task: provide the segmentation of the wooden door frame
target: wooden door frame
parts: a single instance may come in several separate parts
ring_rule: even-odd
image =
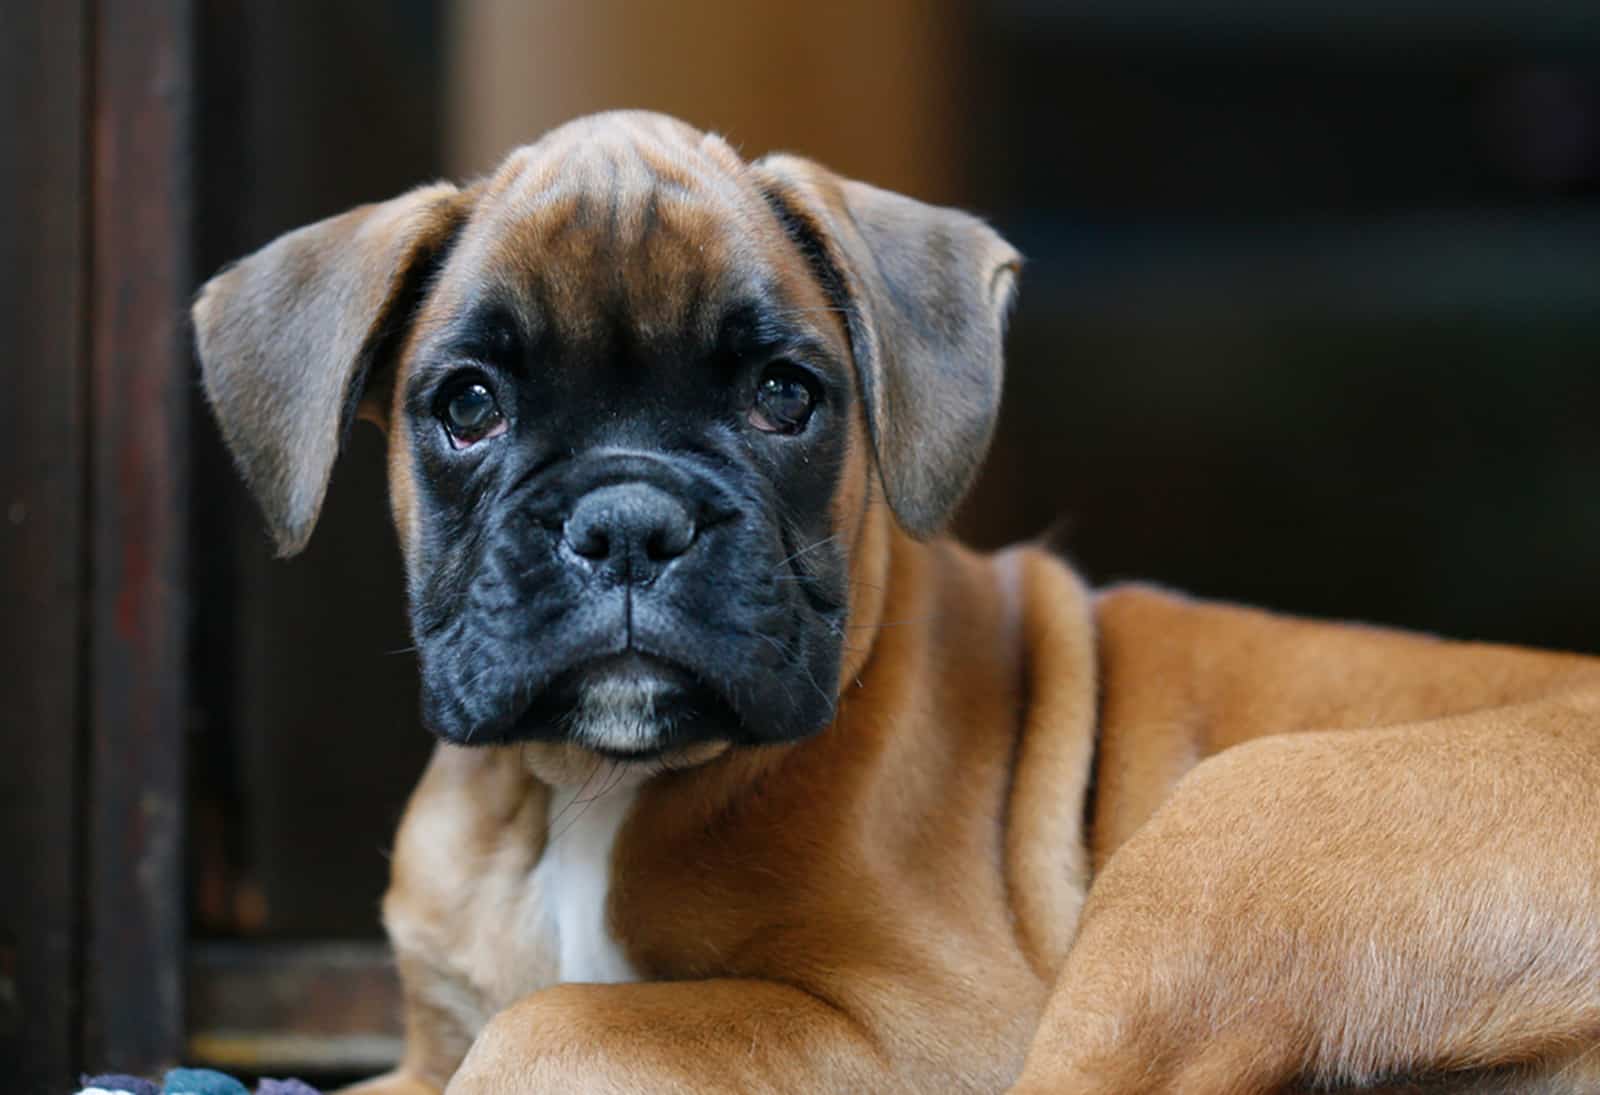
[[[183,1033],[183,762],[187,701],[187,434],[192,371],[184,313],[190,284],[192,6],[190,0],[13,0],[3,58],[15,81],[0,139],[0,157],[11,166],[2,312],[7,344],[0,380],[0,513],[7,524],[0,545],[0,647],[6,654],[13,762],[0,779],[0,860],[15,866],[0,908],[0,1069],[10,1090],[60,1090],[85,1065],[151,1073],[178,1060]]]

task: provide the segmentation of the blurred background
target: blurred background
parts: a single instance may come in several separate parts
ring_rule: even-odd
[[[431,743],[418,726],[398,556],[386,519],[379,434],[357,430],[307,554],[279,563],[199,401],[183,312],[193,289],[221,264],[300,224],[439,176],[472,176],[554,123],[597,108],[649,106],[723,133],[748,154],[792,148],[883,186],[981,211],[1029,257],[1010,344],[1009,398],[992,460],[958,527],[984,546],[1044,534],[1099,583],[1141,577],[1207,595],[1464,636],[1600,651],[1600,22],[1592,0],[991,0],[622,3],[618,0],[3,0],[0,137],[0,571],[4,752],[0,759],[0,1087],[28,1093],[64,1090],[78,1068],[150,1071],[175,1060],[327,1078],[381,1068],[398,1050],[393,990],[376,916],[392,829]]]

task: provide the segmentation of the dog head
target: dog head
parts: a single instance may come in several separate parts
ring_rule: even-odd
[[[215,276],[193,307],[205,391],[283,554],[300,551],[312,531],[342,439],[358,415],[388,430],[391,504],[405,559],[427,726],[450,742],[560,741],[612,756],[649,757],[701,743],[758,744],[798,739],[832,718],[851,603],[851,561],[872,498],[885,497],[904,530],[923,537],[939,529],[973,477],[992,431],[1000,394],[1002,329],[1019,259],[979,220],[839,178],[803,159],[781,156],[745,163],[720,139],[658,115],[627,113],[580,119],[513,153],[494,175],[464,188],[438,183],[292,232]]]

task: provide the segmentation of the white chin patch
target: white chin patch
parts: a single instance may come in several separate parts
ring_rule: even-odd
[[[582,746],[621,752],[646,752],[657,748],[666,729],[656,718],[656,700],[665,685],[649,677],[622,676],[597,681],[584,686],[578,706],[571,718],[569,733],[572,741]]]

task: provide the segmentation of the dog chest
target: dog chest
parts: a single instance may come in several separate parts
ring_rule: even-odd
[[[607,916],[613,848],[619,831],[632,806],[636,788],[628,786],[600,792],[582,787],[554,789],[549,800],[548,843],[532,878],[535,910],[546,938],[554,944],[560,982],[621,983],[639,979],[612,931]]]

